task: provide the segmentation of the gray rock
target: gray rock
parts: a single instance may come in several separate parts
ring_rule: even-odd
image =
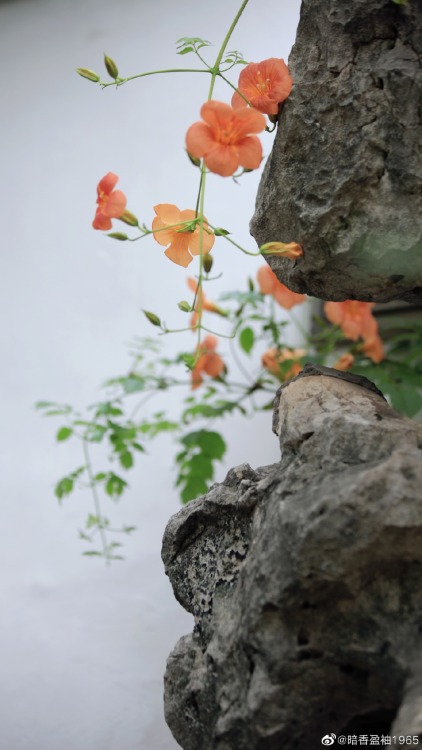
[[[260,184],[251,230],[259,245],[270,241],[299,242],[305,251],[303,257],[294,262],[273,255],[266,258],[277,277],[292,290],[328,300],[355,299],[382,302],[398,299],[413,301],[422,299],[422,152],[421,135],[422,113],[422,3],[418,0],[408,0],[407,5],[399,5],[391,0],[354,0],[350,2],[335,0],[303,0],[296,41],[289,59],[294,85],[293,92],[281,108],[277,135]]]
[[[388,734],[393,721],[403,734],[420,732],[422,636],[422,426],[396,414],[379,393],[327,368],[320,373],[311,368],[279,391],[274,426],[280,438],[281,462],[254,471],[246,464],[231,470],[222,484],[214,485],[206,495],[189,504],[171,519],[164,534],[163,560],[177,599],[195,618],[194,632],[182,638],[169,658],[165,680],[165,717],[175,738],[184,750],[316,750],[325,734]]]

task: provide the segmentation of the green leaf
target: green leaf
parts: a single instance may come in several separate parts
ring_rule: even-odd
[[[208,487],[206,482],[197,476],[192,476],[186,484],[181,493],[181,499],[184,505],[185,504],[190,501],[207,492]]]
[[[132,467],[134,462],[133,459],[131,452],[126,450],[120,453],[119,458],[121,464],[123,468],[128,469]]]
[[[249,327],[245,327],[241,332],[239,336],[239,341],[240,345],[244,351],[248,354],[250,353],[254,345],[255,337],[253,329]]]
[[[189,46],[185,47],[176,53],[179,55],[184,55],[194,51],[193,47],[192,47]]]
[[[74,480],[69,476],[62,478],[57,484],[54,491],[57,498],[60,500],[64,497],[70,495],[74,488]]]
[[[121,496],[124,490],[129,484],[119,476],[112,472],[109,472],[107,480],[105,486],[105,490],[107,494],[111,497],[117,497]]]
[[[73,429],[65,426],[59,429],[56,435],[56,440],[59,441],[64,441],[68,439],[72,436],[73,432]]]

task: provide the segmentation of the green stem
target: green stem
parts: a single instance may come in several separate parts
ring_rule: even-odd
[[[138,74],[125,78],[115,80],[109,83],[105,83],[101,81],[98,83],[104,88],[111,86],[119,86],[124,84],[127,82],[135,79],[152,75],[168,73],[205,73],[209,74],[212,73],[212,69],[190,69],[179,68],[175,69],[168,69],[149,71],[144,73]]]
[[[231,25],[223,41],[222,45],[218,54],[214,65],[213,72],[208,99],[211,99],[214,87],[216,75],[218,74],[220,64],[225,51],[231,36],[249,0],[244,0]]]
[[[94,479],[87,441],[83,437],[83,449],[89,480],[89,484],[93,497],[96,514],[99,520],[99,529],[103,551],[107,564],[110,562],[107,550],[108,546],[105,531],[101,524],[102,515],[100,503]]]

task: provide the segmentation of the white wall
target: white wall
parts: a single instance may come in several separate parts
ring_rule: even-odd
[[[97,180],[110,170],[119,174],[131,209],[150,224],[153,204],[164,202],[193,207],[197,178],[183,151],[185,130],[198,117],[199,107],[206,98],[208,78],[200,75],[153,78],[104,91],[73,73],[77,65],[101,70],[103,51],[116,59],[123,75],[157,67],[176,66],[190,59],[175,56],[174,42],[181,36],[198,35],[219,43],[239,5],[239,0],[188,0],[180,4],[169,0],[21,0],[0,3],[0,68],[2,75],[1,201],[3,333],[2,442],[2,615],[0,627],[0,749],[8,750],[168,750],[177,747],[162,717],[162,679],[166,657],[181,634],[191,631],[193,619],[175,602],[160,561],[161,536],[168,517],[179,509],[169,443],[162,442],[131,476],[131,492],[118,507],[103,509],[117,522],[136,523],[140,530],[125,544],[126,561],[106,568],[102,562],[82,557],[76,530],[91,509],[89,496],[72,495],[59,509],[52,493],[55,480],[82,462],[76,446],[55,444],[55,423],[41,419],[32,406],[39,398],[64,401],[81,406],[99,399],[98,384],[106,377],[123,373],[129,364],[125,345],[133,336],[153,333],[139,311],[142,306],[175,321],[175,303],[186,296],[184,270],[170,263],[154,240],[131,245],[115,243],[91,229]],[[289,55],[298,18],[300,0],[251,0],[230,44],[251,59]],[[216,176],[209,180],[206,212],[253,249],[248,228],[259,176],[253,173],[239,187]],[[230,453],[217,478],[222,479],[228,466],[247,460],[256,465],[277,460],[277,442],[271,434],[269,412],[252,422],[229,426]],[[214,253],[216,272],[225,272],[219,289],[235,288],[260,265],[220,241]],[[220,87],[214,96],[228,100],[227,92]],[[271,136],[264,136],[266,153],[270,151]],[[181,343],[167,338],[171,350]]]

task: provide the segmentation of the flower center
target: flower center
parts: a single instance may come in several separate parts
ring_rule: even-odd
[[[261,94],[264,94],[269,92],[271,80],[268,78],[264,79],[262,72],[258,69],[257,76],[257,80],[256,87]]]

